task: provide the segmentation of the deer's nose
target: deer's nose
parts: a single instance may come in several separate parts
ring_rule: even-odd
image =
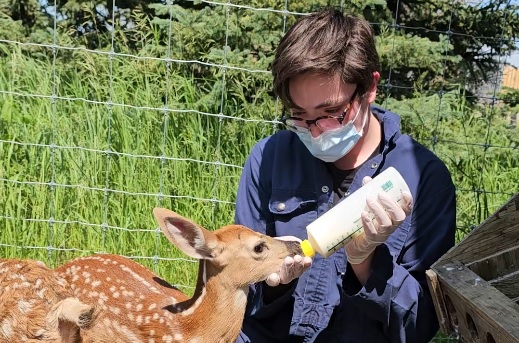
[[[286,244],[288,248],[291,255],[302,255],[302,253],[303,253],[299,242],[295,241],[287,241]]]

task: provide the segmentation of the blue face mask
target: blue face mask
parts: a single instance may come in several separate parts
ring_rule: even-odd
[[[356,144],[363,135],[364,131],[364,127],[366,123],[369,111],[369,105],[360,132],[355,128],[354,123],[360,112],[361,107],[360,106],[354,118],[346,124],[337,129],[323,132],[317,137],[313,137],[310,132],[306,133],[300,132],[295,132],[312,155],[317,158],[325,162],[334,162],[347,154]]]

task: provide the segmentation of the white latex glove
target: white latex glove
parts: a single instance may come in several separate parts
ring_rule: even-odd
[[[270,274],[268,278],[264,281],[271,287],[277,286],[280,284],[287,284],[298,277],[311,266],[312,262],[311,258],[306,256],[304,257],[300,255],[295,255],[294,257],[288,256],[285,259],[281,267],[279,272]],[[275,237],[275,239],[287,241],[293,241],[302,242],[299,238],[292,236],[283,236],[279,237]]]
[[[386,192],[380,192],[376,197],[370,196],[366,197],[366,202],[369,212],[363,211],[361,215],[364,231],[362,232],[345,245],[348,261],[352,264],[358,264],[364,261],[375,249],[379,245],[385,242],[386,240],[405,219],[411,212],[413,203],[413,199],[411,194],[407,192],[402,192],[402,199],[400,203],[395,202]],[[371,181],[370,177],[363,178],[363,185]]]

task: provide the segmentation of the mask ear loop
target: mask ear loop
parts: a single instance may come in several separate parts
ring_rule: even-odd
[[[367,122],[367,120],[369,116],[370,110],[370,106],[368,105],[365,116],[363,122],[362,127],[359,133],[362,137],[363,136],[365,127]]]
[[[351,124],[350,123],[354,125],[354,124],[358,117],[362,108],[362,104],[361,102],[363,98],[363,96],[359,96],[359,107],[356,114],[354,115],[356,116],[345,125]],[[362,131],[366,122],[366,118],[365,117],[363,124],[362,129]]]
[[[367,112],[370,112],[370,106],[368,105],[366,112],[366,114],[363,121],[361,129],[359,132],[360,135],[363,136],[366,123],[369,115]],[[355,116],[350,122],[354,125],[354,124],[357,119],[359,114],[362,107],[362,105],[361,101],[363,100],[364,96],[365,95],[362,95],[358,97],[359,99],[359,108]]]

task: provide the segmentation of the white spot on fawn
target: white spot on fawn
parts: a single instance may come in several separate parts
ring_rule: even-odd
[[[109,310],[113,313],[117,315],[119,315],[121,313],[121,309],[117,307],[110,307]]]
[[[3,336],[7,338],[8,338],[13,334],[13,330],[11,322],[6,319],[5,318],[2,322],[1,328]]]
[[[22,314],[27,314],[30,310],[32,307],[32,305],[30,301],[19,300],[18,303],[18,308]]]

